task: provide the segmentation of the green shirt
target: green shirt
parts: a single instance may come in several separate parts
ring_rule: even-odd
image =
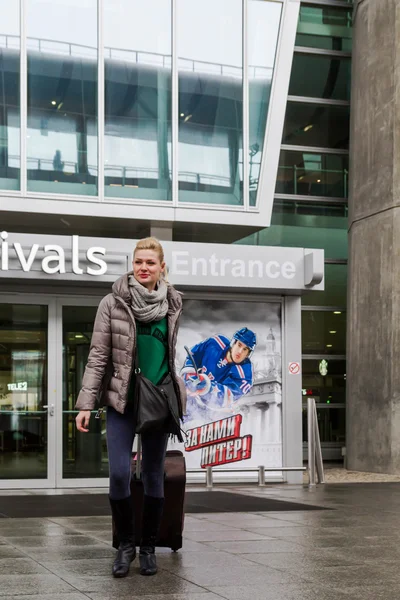
[[[138,356],[138,362],[142,375],[148,379],[155,385],[161,383],[169,371],[168,358],[168,337],[167,316],[159,321],[155,321],[148,323],[136,321],[137,332],[136,349]],[[130,402],[132,400],[134,392],[135,377],[133,373],[128,396]]]

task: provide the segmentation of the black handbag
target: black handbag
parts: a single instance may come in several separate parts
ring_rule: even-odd
[[[179,419],[178,400],[171,375],[168,373],[161,384],[155,385],[148,379],[142,375],[136,356],[135,359],[134,371],[136,379],[135,384],[134,403],[136,416],[135,423],[135,429],[136,433],[143,433],[155,431],[170,433],[176,436],[182,441]]]

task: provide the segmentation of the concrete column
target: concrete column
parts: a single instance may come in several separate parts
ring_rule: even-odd
[[[386,473],[400,473],[400,199],[400,5],[398,0],[358,0],[355,4],[354,44],[353,48],[351,147],[349,219],[348,351],[347,380],[347,463],[349,469]]]

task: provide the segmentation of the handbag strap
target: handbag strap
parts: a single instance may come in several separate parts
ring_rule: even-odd
[[[133,367],[135,375],[136,375],[141,372],[139,365],[138,358],[138,350],[136,346],[136,349],[135,354]]]

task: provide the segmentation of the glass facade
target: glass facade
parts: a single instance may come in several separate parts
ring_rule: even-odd
[[[347,57],[331,56],[323,54],[319,55],[314,53],[298,52],[294,54],[292,70],[292,75],[289,88],[289,95],[326,99],[349,101],[350,97],[351,60]]]
[[[172,111],[171,100],[172,78],[172,17],[170,0],[123,0],[117,3],[112,0],[104,0],[105,15],[104,24],[105,48],[105,195],[114,197],[165,200],[172,200],[172,169],[171,146]]]
[[[179,200],[187,201],[239,205],[243,204],[243,41],[242,0],[204,0],[200,4],[195,0],[178,0],[177,20],[178,24],[177,48],[179,75]],[[203,43],[206,30],[208,43]]]
[[[0,156],[0,189],[11,190],[17,190],[20,186],[20,11],[18,2],[11,3],[7,0],[0,0],[0,12],[1,16],[0,33]]]
[[[291,150],[283,149],[280,155],[276,187],[276,192],[282,194],[289,194],[305,196],[313,196],[335,198],[345,198],[348,194],[348,175],[349,169],[348,154],[328,154],[311,150],[307,151]]]
[[[289,101],[287,105],[284,129],[282,141],[283,144],[324,148],[348,149],[349,145],[350,115],[350,106],[317,104],[314,102],[297,102]]]
[[[346,351],[347,240],[347,205],[349,166],[348,154],[349,140],[350,92],[352,21],[352,6],[331,6],[325,2],[301,2],[295,46],[276,185],[276,193],[270,227],[242,239],[239,243],[261,245],[321,248],[325,250],[325,291],[317,294],[309,293],[302,296],[303,388],[303,440],[307,443],[306,410],[307,397],[315,397],[324,459],[341,460],[341,447],[345,445]],[[327,374],[321,365],[322,361],[327,362]]]
[[[305,3],[301,5],[296,40],[296,46],[302,46],[328,50],[332,50],[350,52],[352,45],[352,7],[320,6]]]
[[[97,193],[98,158],[97,141],[97,0],[27,0],[28,101],[27,150],[28,190],[36,192],[93,195]]]
[[[47,473],[47,307],[22,304],[0,304],[0,476],[0,480],[9,479],[46,479]]]
[[[0,190],[21,189],[27,193],[96,198],[100,200],[155,202],[231,206],[246,210],[256,205],[278,43],[281,30],[283,0],[204,0],[203,4],[190,0],[122,0],[116,3],[109,0],[25,0],[24,23],[20,24],[19,3],[1,1],[6,15],[0,34]],[[23,68],[23,98],[27,113],[22,115],[23,155],[21,161],[19,112],[20,100],[20,64]],[[21,57],[19,38],[21,28],[26,34]],[[25,165],[19,185],[20,164]]]
[[[207,0],[200,4],[191,0],[101,0],[24,0],[26,38],[21,45],[19,3],[0,1],[3,17],[0,29],[0,191],[21,190],[26,179],[27,191],[58,198],[58,194],[103,200],[116,202],[139,201],[226,206],[226,210],[256,206],[268,123],[268,114],[282,27],[283,3],[271,0]],[[326,441],[335,441],[336,430],[344,431],[344,411],[327,403],[345,404],[345,349],[348,162],[352,23],[350,7],[311,2],[301,4],[282,140],[274,140],[276,147],[281,145],[271,226],[239,241],[246,244],[319,248],[325,249],[325,292],[303,295],[303,387],[322,399],[318,410]],[[93,436],[76,436],[74,408],[80,377],[88,352],[95,309],[63,307],[63,475],[66,479],[108,475],[103,421],[93,421]],[[36,462],[32,472],[45,477],[47,417],[41,417],[41,468]],[[207,242],[207,228],[201,224],[177,223],[187,230],[185,239]],[[41,357],[36,370],[45,369],[44,314],[35,320]],[[27,61],[27,114],[20,115],[21,98],[20,76]],[[319,371],[321,360],[328,360],[328,376]],[[36,384],[38,397],[46,392]],[[11,431],[6,421],[0,431]],[[41,414],[42,399],[34,411]],[[26,138],[20,145],[21,129]],[[20,46],[27,51],[21,58]]]

